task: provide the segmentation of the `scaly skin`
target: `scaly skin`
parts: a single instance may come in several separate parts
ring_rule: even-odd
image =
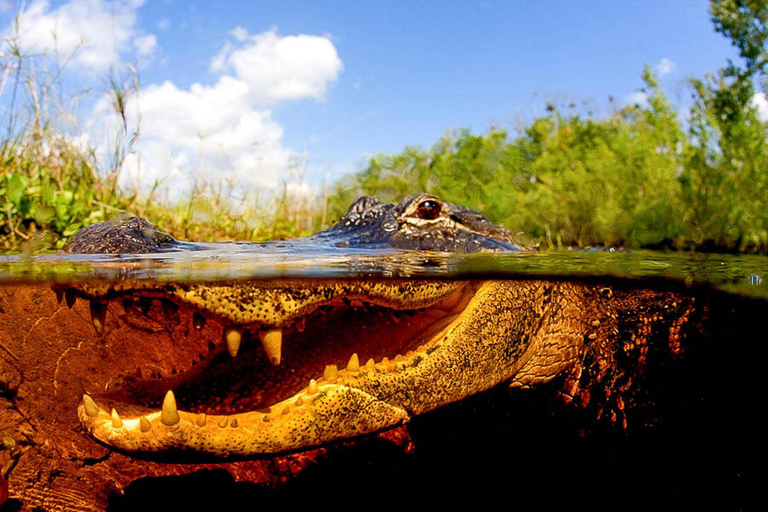
[[[288,413],[276,406],[269,412],[246,413],[235,428],[230,420],[223,428],[217,415],[208,415],[204,429],[182,409],[180,422],[169,427],[161,423],[158,412],[143,411],[150,421],[150,431],[142,432],[129,409],[122,415],[123,426],[115,428],[106,409],[89,418],[80,399],[78,381],[89,391],[112,389],[138,368],[174,379],[166,360],[196,359],[211,339],[219,339],[226,322],[211,316],[200,331],[192,327],[194,311],[180,306],[172,322],[158,299],[145,316],[112,303],[107,310],[101,335],[92,324],[87,300],[77,300],[71,309],[48,289],[24,286],[0,289],[0,337],[9,356],[2,361],[7,404],[0,414],[0,427],[24,449],[10,475],[10,494],[30,507],[43,506],[47,510],[102,510],[108,496],[140,477],[190,473],[203,468],[223,468],[239,480],[267,483],[283,479],[305,466],[323,462],[331,448],[289,453],[408,421],[412,417],[505,382],[515,387],[530,387],[559,376],[563,381],[563,397],[594,408],[621,425],[625,420],[625,404],[631,403],[633,391],[622,384],[628,380],[639,381],[647,361],[678,350],[693,315],[703,307],[690,297],[673,291],[629,290],[596,284],[537,281],[486,281],[465,284],[477,290],[467,304],[453,304],[462,312],[442,328],[434,343],[396,360],[377,361],[371,371],[361,360],[358,372],[340,369],[335,379],[318,377],[315,393],[302,389],[303,404],[297,406],[294,397],[285,401]],[[150,451],[190,447],[190,441],[197,443],[190,448],[222,455],[258,452],[289,452],[274,459],[230,460],[174,464],[172,459],[132,458],[131,450]],[[78,426],[81,421],[104,445],[91,441]],[[259,428],[249,433],[249,414],[257,417]],[[282,364],[289,369],[295,354],[288,354]]]
[[[121,415],[119,422],[114,420],[108,409],[93,407],[90,414],[84,402],[78,408],[79,417],[89,432],[104,443],[126,451],[160,451],[174,449],[190,449],[222,456],[277,453],[316,446],[331,441],[373,432],[403,423],[412,415],[421,414],[510,380],[518,386],[547,381],[575,363],[583,350],[582,320],[579,305],[573,301],[573,289],[563,285],[494,281],[477,283],[425,282],[422,287],[433,293],[438,288],[467,295],[453,308],[457,312],[443,320],[444,325],[431,341],[390,363],[339,370],[333,377],[317,378],[317,389],[306,389],[269,408],[277,413],[249,412],[233,415],[193,414],[182,411],[180,419],[169,426],[163,423],[160,411],[134,416]],[[431,304],[413,294],[411,306],[423,307]],[[363,282],[345,285],[357,297]],[[387,285],[374,283],[370,291],[380,293]],[[404,283],[397,288],[410,289],[414,283]],[[336,288],[329,284],[318,289],[331,290]],[[226,303],[215,303],[227,311]],[[254,308],[260,311],[272,311],[268,308]],[[290,288],[280,288],[287,295]],[[145,418],[144,429],[139,423]]]

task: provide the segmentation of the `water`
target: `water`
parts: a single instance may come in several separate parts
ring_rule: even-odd
[[[637,281],[663,281],[691,286],[703,286],[748,297],[768,299],[768,256],[689,253],[579,251],[503,254],[479,254],[463,255],[399,251],[330,249],[325,245],[305,246],[298,252],[295,245],[279,242],[266,244],[202,244],[203,250],[142,255],[82,255],[48,254],[26,258],[19,256],[0,256],[0,282],[62,283],[96,279],[145,279],[161,281],[216,281],[238,279],[312,278],[359,278],[374,277],[397,278],[541,278],[594,280],[606,277]]]
[[[506,508],[523,507],[531,495],[549,504],[581,502],[592,508],[624,509],[644,506],[687,509],[703,504],[718,509],[765,508],[763,463],[768,456],[764,435],[768,414],[763,390],[768,368],[765,327],[768,316],[768,260],[765,256],[679,253],[566,251],[546,253],[457,255],[329,249],[323,245],[296,251],[295,245],[275,243],[255,253],[248,244],[202,245],[202,250],[137,256],[72,255],[0,256],[0,313],[10,324],[17,323],[23,340],[13,339],[0,328],[0,400],[4,404],[29,404],[51,386],[42,385],[27,393],[25,387],[47,363],[55,365],[68,354],[51,354],[47,341],[34,335],[45,321],[60,327],[62,336],[70,336],[73,354],[82,334],[67,328],[69,320],[87,326],[88,309],[82,300],[72,310],[54,304],[49,285],[93,280],[216,281],[289,278],[542,279],[603,283],[631,289],[654,288],[692,296],[708,306],[700,336],[688,340],[682,355],[650,369],[641,401],[631,412],[627,429],[596,419],[593,410],[586,411],[557,400],[562,382],[549,383],[524,392],[501,386],[412,420],[407,429],[410,440],[394,442],[377,436],[327,451],[303,473],[274,488],[235,482],[222,466],[184,478],[140,479],[130,485],[124,497],[113,498],[111,510],[136,510],[163,494],[173,506],[199,505],[200,489],[217,496],[217,506],[280,502],[303,496],[341,496],[399,500],[410,493],[429,494],[430,502],[441,503],[458,495],[503,499]],[[52,418],[77,431],[68,406],[31,416],[29,437],[34,442]],[[115,464],[121,457],[102,449],[78,432],[71,452],[88,454],[88,460]],[[35,351],[40,367],[16,368],[23,351]],[[17,423],[0,417],[2,435],[19,436]],[[37,474],[21,459],[11,478]],[[67,474],[69,457],[58,457],[60,473]],[[49,310],[37,309],[36,296],[47,298]],[[278,464],[303,464],[294,454]],[[101,466],[77,466],[78,474]]]

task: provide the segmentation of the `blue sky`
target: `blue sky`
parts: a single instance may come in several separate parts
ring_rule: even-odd
[[[0,0],[5,39],[13,37],[13,16],[21,11],[18,39],[22,50],[38,56],[38,67],[51,66],[52,55],[68,56],[63,89],[70,93],[92,86],[77,104],[78,126],[98,148],[108,144],[106,134],[115,129],[104,93],[110,68],[125,75],[128,63],[137,67],[142,91],[129,110],[141,113],[141,136],[127,164],[126,182],[161,180],[175,190],[191,179],[229,179],[245,188],[271,186],[296,178],[297,168],[307,169],[303,181],[312,184],[363,168],[366,157],[377,152],[399,152],[407,145],[429,146],[448,130],[467,128],[480,134],[495,126],[511,130],[541,113],[547,100],[560,105],[574,102],[582,112],[606,113],[609,95],[620,105],[635,100],[645,62],[662,75],[662,83],[674,101],[686,101],[685,78],[715,71],[736,55],[726,39],[714,32],[705,0],[649,1],[312,2],[85,0],[42,2],[33,0],[22,4]]]

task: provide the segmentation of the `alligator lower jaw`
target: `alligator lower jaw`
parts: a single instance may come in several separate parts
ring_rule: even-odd
[[[85,393],[78,407],[78,415],[83,426],[96,439],[116,449],[131,452],[160,452],[191,451],[225,457],[280,453],[313,447],[331,441],[348,438],[381,430],[404,423],[410,418],[410,405],[394,397],[413,384],[423,367],[448,339],[446,334],[462,321],[462,315],[477,292],[476,284],[468,284],[440,303],[428,308],[406,313],[394,312],[390,315],[377,311],[379,319],[363,330],[378,332],[362,351],[377,354],[363,363],[354,351],[345,366],[340,360],[328,361],[323,371],[303,377],[304,386],[283,387],[272,403],[261,397],[256,410],[248,410],[243,406],[220,406],[209,399],[205,405],[196,405],[186,410],[183,396],[177,409],[177,397],[171,389],[181,381],[189,388],[190,382],[179,376],[164,379],[163,383],[152,383],[154,389],[165,384],[168,389],[161,406],[153,408],[137,405],[126,399],[131,394],[119,390],[92,396]],[[414,330],[411,323],[417,326],[417,337],[395,343],[397,354],[382,355],[384,337],[403,338],[407,331]],[[328,324],[314,327],[307,320],[306,331],[311,335],[331,328],[330,322],[352,322],[349,318],[331,316],[331,320],[319,320]],[[290,358],[284,358],[280,371],[296,381]],[[274,368],[264,362],[268,358],[251,353],[251,359],[262,358],[259,368],[268,373]],[[221,350],[212,350],[213,357],[233,359]],[[220,397],[220,401],[232,404],[230,397]],[[244,373],[243,366],[236,366],[232,371]],[[238,359],[249,359],[242,352]],[[408,326],[400,325],[406,319]]]

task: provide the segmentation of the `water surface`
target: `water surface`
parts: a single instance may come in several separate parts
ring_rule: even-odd
[[[0,256],[0,282],[72,282],[94,279],[146,279],[164,281],[215,281],[239,279],[300,278],[484,278],[488,277],[517,279],[544,278],[581,280],[607,278],[674,282],[688,286],[699,285],[750,297],[768,299],[768,256],[641,251],[623,252],[593,251],[567,251],[505,254],[501,253],[463,255],[412,251],[341,249],[320,244],[299,246],[289,241],[262,244],[229,243],[225,244],[200,244],[200,250],[141,255],[91,255],[47,254],[30,256]]]

